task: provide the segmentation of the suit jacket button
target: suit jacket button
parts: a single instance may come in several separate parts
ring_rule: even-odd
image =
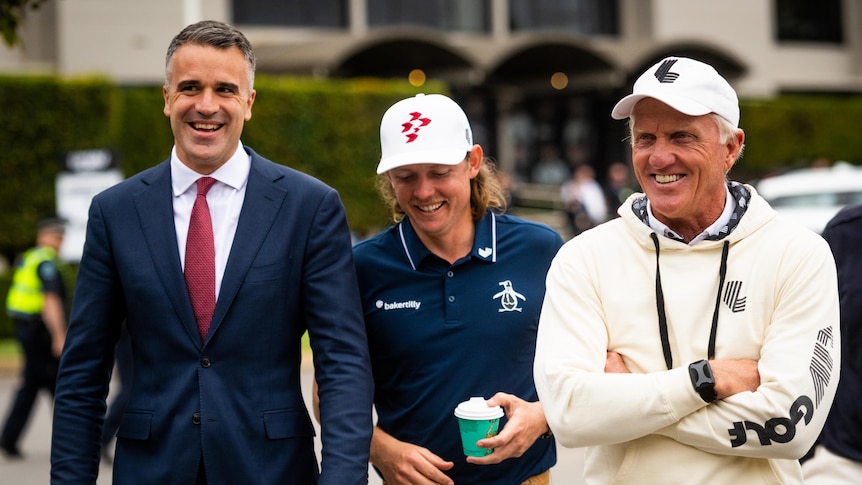
[[[206,357],[204,357],[200,362],[202,367],[207,368],[211,367],[212,363],[210,358]]]
[[[199,413],[194,413],[192,419],[193,424],[196,425],[200,425],[201,423],[201,414]]]

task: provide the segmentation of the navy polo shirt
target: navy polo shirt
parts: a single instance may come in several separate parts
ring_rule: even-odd
[[[457,420],[452,412],[459,403],[474,396],[489,398],[501,390],[531,402],[538,400],[533,380],[533,364],[539,316],[545,289],[545,279],[550,263],[563,242],[559,235],[547,226],[506,215],[487,214],[477,223],[474,244],[470,254],[451,265],[430,252],[421,242],[408,219],[355,246],[354,250],[375,382],[375,404],[379,427],[400,440],[425,447],[456,466],[446,473],[458,484],[517,484],[551,467],[557,461],[554,439],[539,439],[520,459],[510,459],[496,465],[473,465],[466,463],[460,441]]]

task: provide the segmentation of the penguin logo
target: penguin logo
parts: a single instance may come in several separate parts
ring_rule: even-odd
[[[500,298],[502,308],[497,311],[500,312],[507,312],[516,311],[521,312],[523,309],[518,306],[519,304],[518,299],[526,301],[526,298],[521,294],[515,291],[510,280],[508,280],[497,283],[501,286],[503,286],[503,290],[493,296],[494,299]]]

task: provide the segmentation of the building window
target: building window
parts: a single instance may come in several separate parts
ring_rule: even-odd
[[[489,0],[367,0],[367,9],[368,25],[372,27],[402,26],[406,25],[424,27],[444,31],[453,31],[481,33],[490,31]]]
[[[348,0],[299,0],[283,1],[261,0],[232,1],[233,15],[233,22],[239,25],[250,25],[304,27],[346,28],[348,24],[347,8]]]
[[[815,2],[808,0],[775,0],[774,6],[775,10],[778,41],[830,43],[839,44],[843,43],[842,12],[841,6],[842,0],[822,0]]]
[[[509,4],[510,12],[511,31],[532,30],[561,30],[586,35],[618,35],[619,29],[618,0],[510,0]]]

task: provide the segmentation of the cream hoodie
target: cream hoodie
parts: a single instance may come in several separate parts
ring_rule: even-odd
[[[631,203],[644,194],[635,194],[620,208],[620,217],[584,233],[565,244],[551,265],[539,328],[534,372],[537,390],[552,432],[564,447],[587,447],[585,474],[587,484],[790,484],[803,482],[797,460],[812,446],[828,414],[838,381],[840,339],[836,268],[827,243],[818,235],[782,218],[749,186],[750,206],[732,233],[720,241],[703,241],[692,246],[658,235],[658,263],[651,229],[633,214]],[[715,350],[717,359],[756,359],[762,383],[756,392],[743,392],[707,405],[694,390],[688,374],[688,364],[706,358],[715,305],[719,307]],[[667,369],[659,332],[656,283],[656,264],[660,269],[673,369]],[[631,374],[604,374],[606,349],[621,353]],[[719,294],[719,271],[724,241],[729,243],[725,283]]]

